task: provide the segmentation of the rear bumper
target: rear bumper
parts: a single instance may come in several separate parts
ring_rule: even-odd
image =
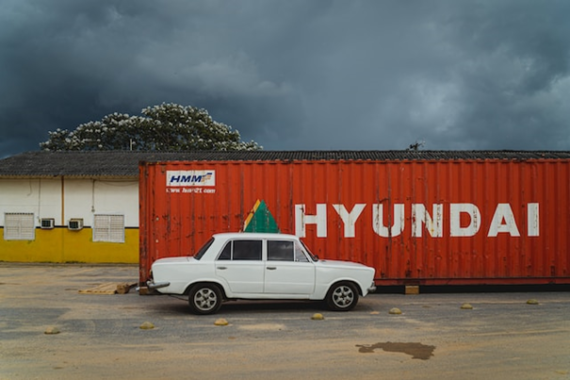
[[[374,282],[372,282],[372,283],[368,289],[367,288],[368,293],[374,293],[376,291],[376,287]]]
[[[150,280],[146,282],[148,288],[153,290],[170,286],[170,282],[154,282],[154,280]]]

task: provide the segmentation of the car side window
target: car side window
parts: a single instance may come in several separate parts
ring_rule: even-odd
[[[270,240],[272,241],[267,241],[267,261],[295,261],[294,252],[294,246],[293,241],[274,241]]]
[[[236,240],[234,241],[229,241],[225,246],[218,257],[217,260],[262,260],[262,242],[257,240]]]
[[[295,242],[295,261],[298,262],[309,262],[309,260],[306,255],[302,246],[302,245],[297,242]]]
[[[233,245],[232,260],[262,260],[262,240],[234,240]]]
[[[225,246],[218,258],[218,260],[231,260],[232,247],[232,243],[230,240]]]

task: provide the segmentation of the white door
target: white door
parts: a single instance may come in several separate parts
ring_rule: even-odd
[[[300,246],[296,246],[295,241],[281,240],[267,240],[267,259],[265,263],[265,282],[264,293],[269,294],[295,295],[296,296],[312,294],[314,290],[315,274],[315,268],[313,263],[308,259]]]
[[[264,279],[264,264],[262,260],[262,240],[235,240],[228,242],[215,264],[216,271],[216,275],[225,279],[234,295],[245,294],[259,294],[263,293]]]

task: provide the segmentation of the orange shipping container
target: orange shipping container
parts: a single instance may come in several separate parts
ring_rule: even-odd
[[[360,262],[376,268],[376,282],[380,285],[413,284],[435,285],[450,284],[515,284],[570,283],[570,158],[567,153],[513,152],[252,152],[245,154],[210,154],[207,161],[169,161],[140,163],[140,282],[147,281],[152,261],[163,257],[192,255],[216,232],[275,229],[300,236],[318,257]]]

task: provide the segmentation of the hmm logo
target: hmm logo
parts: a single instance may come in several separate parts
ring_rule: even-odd
[[[191,170],[189,171],[167,171],[167,186],[189,187],[193,186],[198,187],[202,187],[215,186],[215,170]]]

